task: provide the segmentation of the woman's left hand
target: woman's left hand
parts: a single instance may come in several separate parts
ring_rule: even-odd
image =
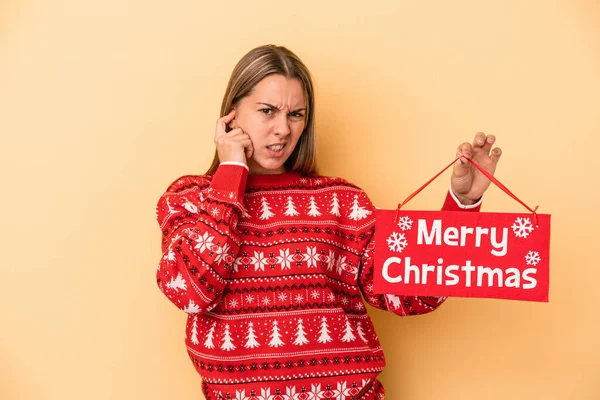
[[[462,204],[468,205],[473,204],[480,199],[491,183],[482,173],[467,160],[460,158],[454,163],[451,181],[451,190]],[[457,156],[464,155],[476,162],[487,171],[494,175],[499,158],[503,152],[498,147],[491,149],[496,140],[495,136],[478,132],[472,144],[466,142],[461,144],[457,150]]]

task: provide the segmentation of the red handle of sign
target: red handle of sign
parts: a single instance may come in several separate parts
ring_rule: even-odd
[[[533,214],[534,221],[536,226],[538,226],[538,218],[536,212],[539,206],[536,206],[533,210],[522,201],[500,182],[490,173],[483,168],[477,163],[473,160],[463,155],[461,155],[454,160],[417,190],[409,196],[401,203],[398,204],[397,210],[397,214],[401,207],[407,203],[444,172],[450,167],[458,160],[461,158],[463,158],[467,160],[471,163],[483,174],[492,182],[507,194],[526,208]]]

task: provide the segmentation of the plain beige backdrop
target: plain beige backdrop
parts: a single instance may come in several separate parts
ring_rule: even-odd
[[[600,5],[596,0],[553,1],[393,1],[165,1],[3,0],[0,4],[0,114],[2,194],[0,321],[0,399],[202,399],[199,381],[184,348],[184,316],[156,289],[155,272],[160,255],[158,226],[155,221],[155,203],[168,184],[180,175],[203,173],[213,154],[212,134],[228,76],[238,59],[249,49],[267,43],[287,45],[311,68],[317,87],[318,148],[322,174],[342,176],[364,188],[379,207],[392,208],[453,158],[456,146],[480,130],[495,134],[504,153],[496,176],[527,203],[552,216],[550,303],[453,298],[434,314],[404,319],[370,309],[389,361],[382,378],[390,400],[600,399],[600,297],[597,292],[600,270],[598,266],[600,97]],[[410,203],[412,209],[439,209],[449,182],[446,174]],[[524,209],[494,186],[485,195],[484,211],[520,212]]]

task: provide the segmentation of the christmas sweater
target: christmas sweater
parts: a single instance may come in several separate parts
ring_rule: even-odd
[[[157,281],[160,290],[180,309],[188,314],[185,341],[190,359],[202,378],[203,391],[207,400],[218,399],[254,400],[383,399],[383,388],[376,378],[385,364],[383,352],[364,303],[402,316],[422,314],[435,310],[446,298],[373,294],[373,275],[375,208],[365,193],[359,188],[340,178],[305,176],[292,172],[276,175],[249,175],[245,167],[222,164],[214,175],[181,177],[169,186],[157,204],[157,219],[162,231],[162,257],[158,266]],[[443,209],[459,210],[459,205],[448,194]]]

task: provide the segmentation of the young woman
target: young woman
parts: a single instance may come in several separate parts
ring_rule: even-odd
[[[213,163],[206,175],[181,177],[170,185],[158,202],[157,218],[163,233],[163,256],[158,267],[157,280],[160,289],[176,306],[187,313],[186,344],[190,358],[203,380],[203,391],[207,399],[271,400],[346,399],[383,399],[384,390],[377,378],[385,363],[383,353],[371,321],[366,312],[365,303],[404,316],[432,312],[445,298],[385,295],[373,293],[374,207],[362,189],[342,179],[316,175],[314,94],[310,74],[298,57],[284,47],[262,46],[251,51],[240,60],[232,74],[224,97],[215,135],[216,154]],[[490,182],[468,163],[460,160],[455,163],[444,209],[478,211],[481,198]],[[462,143],[456,152],[473,158],[493,174],[501,152],[492,148],[495,138],[478,132],[473,143]]]

